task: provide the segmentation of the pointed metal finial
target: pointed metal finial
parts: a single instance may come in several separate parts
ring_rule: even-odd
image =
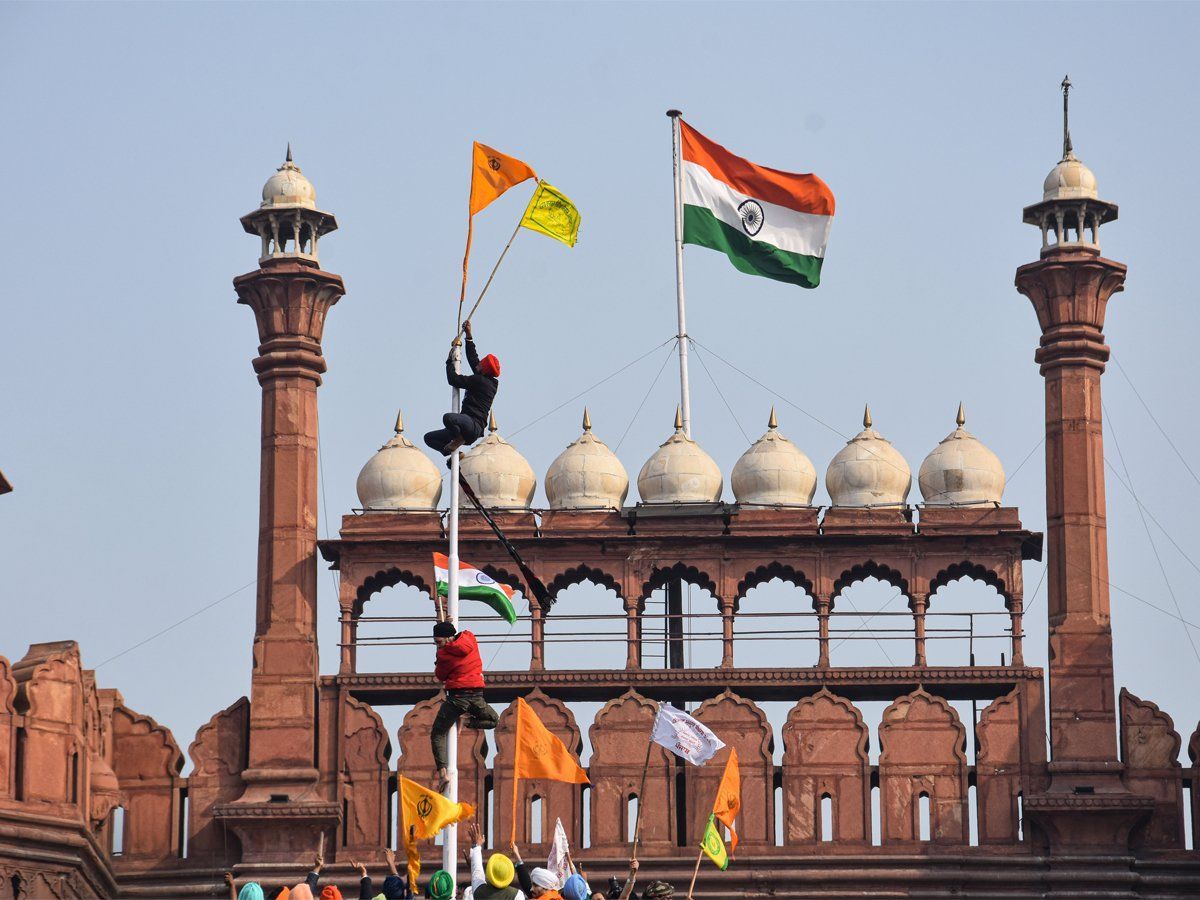
[[[771,408],[768,426],[769,430],[774,430],[778,428],[778,421],[775,408],[773,405]]]
[[[494,411],[489,411],[489,433],[495,433],[498,429],[495,416]]]
[[[961,429],[965,424],[965,412],[963,403],[960,401],[956,417],[956,423]]]
[[[870,429],[873,425],[869,404],[869,403],[865,405],[863,420],[863,425],[864,429]]]
[[[582,427],[585,432],[590,431],[592,426],[589,412],[587,407],[585,406],[583,413]]]
[[[681,412],[681,408],[677,406],[674,423],[674,427],[677,432],[682,431],[683,427],[683,421]]]
[[[1069,129],[1069,91],[1072,86],[1068,76],[1064,76],[1061,86],[1063,93],[1063,159],[1067,159],[1072,153],[1073,149]]]
[[[291,145],[289,140],[287,145],[286,156],[285,162],[289,163],[293,162],[293,157]]]
[[[404,431],[404,427],[402,415],[402,411],[398,411],[394,427],[395,433],[400,434]]]

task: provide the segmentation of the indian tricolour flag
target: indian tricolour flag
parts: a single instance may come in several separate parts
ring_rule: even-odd
[[[496,581],[479,569],[468,563],[460,561],[458,581],[460,598],[482,601],[511,624],[516,622],[517,614],[512,603],[513,589]],[[446,555],[434,552],[433,557],[438,595],[447,596],[449,588],[449,560]]]
[[[760,166],[737,156],[702,135],[681,120],[682,168],[683,242],[723,251],[738,270],[814,289],[818,285],[835,206],[834,196],[828,186],[816,175],[790,173]]]

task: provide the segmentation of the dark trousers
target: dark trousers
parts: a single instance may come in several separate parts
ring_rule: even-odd
[[[472,443],[482,435],[483,429],[479,423],[469,416],[461,413],[448,413],[443,416],[443,428],[426,433],[423,441],[432,449],[447,456],[451,451],[450,445],[454,441],[459,441],[464,445]]]
[[[431,743],[436,767],[440,769],[448,767],[447,746],[447,736],[450,729],[456,726],[461,716],[469,715],[468,727],[487,730],[496,728],[500,715],[484,700],[483,690],[448,690],[431,729]]]

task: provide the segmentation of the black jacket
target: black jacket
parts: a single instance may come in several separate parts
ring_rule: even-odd
[[[453,353],[447,358],[447,381],[453,387],[457,387],[467,391],[462,401],[461,412],[475,421],[481,434],[486,430],[490,410],[498,388],[498,378],[480,373],[479,368],[480,361],[473,340],[467,337],[465,344],[467,361],[473,374],[467,375],[458,374],[454,368]]]

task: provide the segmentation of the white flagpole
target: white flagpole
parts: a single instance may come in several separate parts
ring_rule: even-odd
[[[459,622],[459,537],[460,467],[459,450],[455,448],[451,456],[451,493],[448,530],[449,534],[447,609],[446,618],[457,630]],[[453,726],[447,736],[447,767],[448,783],[446,795],[451,802],[458,802],[458,727]],[[447,825],[444,836],[442,868],[453,876],[457,884],[457,824]],[[456,413],[461,411],[461,390],[455,386],[452,390],[452,410]],[[453,350],[454,368],[455,372],[459,370],[460,344],[456,343]]]
[[[681,414],[684,434],[691,439],[690,395],[688,371],[688,338],[686,326],[682,247],[683,243],[682,174],[680,119],[682,112],[672,108],[665,113],[672,121],[675,233],[675,244],[680,385]]]

